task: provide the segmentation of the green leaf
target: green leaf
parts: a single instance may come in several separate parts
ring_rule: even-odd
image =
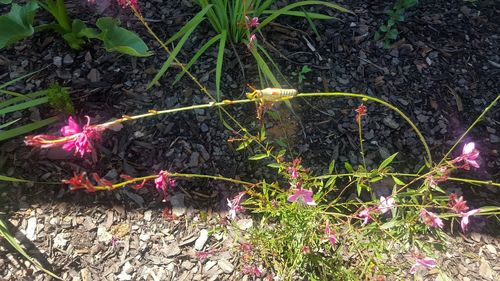
[[[279,16],[293,9],[304,6],[311,5],[322,5],[326,7],[334,9],[339,11],[342,12],[352,13],[352,12],[338,5],[323,1],[301,1],[299,2],[290,4],[272,13],[272,14],[259,24],[255,31],[260,29],[264,27],[275,19]]]
[[[26,259],[36,267],[44,272],[49,275],[59,280],[63,280],[62,279],[50,271],[46,269],[37,261],[28,255],[26,252],[16,240],[10,233],[8,230],[7,226],[4,221],[0,219],[0,236],[2,237],[17,251]]]
[[[329,188],[334,185],[335,185],[337,178],[337,176],[334,176],[330,178],[325,185],[325,188]]]
[[[388,30],[387,26],[385,25],[381,25],[379,29],[381,30],[379,31],[385,32],[389,31]]]
[[[32,25],[36,14],[36,10],[40,7],[33,1],[29,1],[26,5],[22,6],[14,3],[12,4],[10,12],[1,16],[0,17],[0,49],[1,49],[11,44],[30,36],[34,33],[34,29]]]
[[[9,4],[13,1],[11,0],[0,0],[0,3],[3,4]]]
[[[280,169],[282,166],[281,164],[277,163],[271,163],[267,165],[268,167]]]
[[[59,119],[59,118],[54,116],[43,120],[38,121],[22,126],[6,131],[0,132],[0,141],[1,141],[15,137],[32,131],[50,124],[53,123]]]
[[[159,71],[148,85],[147,89],[149,89],[158,82],[160,78],[164,75],[174,60],[177,55],[180,51],[187,40],[195,28],[194,27],[186,33],[184,35],[177,44],[176,46],[170,54],[168,58],[164,63]]]
[[[29,101],[39,97],[47,95],[46,94],[46,90],[41,90],[43,91],[39,91],[31,93],[25,95],[16,93],[16,97],[14,98],[9,99],[0,103],[0,109],[8,106],[14,104],[18,103],[22,101],[27,100]],[[10,94],[14,95],[14,93],[9,91],[6,91]],[[4,90],[0,90],[1,93],[5,93]]]
[[[330,162],[329,166],[328,171],[329,174],[332,174],[334,170],[335,166],[335,159],[334,159]]]
[[[247,147],[247,146],[251,144],[252,140],[246,140],[244,141],[238,146],[236,150],[238,151],[243,149]]]
[[[210,5],[212,4],[206,6],[199,12],[189,21],[176,33],[165,42],[165,46],[170,44],[181,37],[187,32],[192,33],[191,29],[196,28],[199,24],[204,18],[204,16],[207,12],[213,5]]]
[[[395,23],[396,22],[392,19],[388,19],[387,24],[388,27],[392,27]]]
[[[281,13],[281,15],[291,16],[300,17],[309,17],[310,19],[317,20],[329,20],[334,19],[336,18],[328,15],[317,13],[307,12],[307,13],[299,11],[286,11]],[[276,12],[276,10],[267,10],[263,11],[263,14],[272,14]]]
[[[36,99],[21,103],[14,105],[1,109],[0,110],[0,115],[29,108],[34,107],[38,105],[43,104],[48,102],[48,98],[46,97],[42,97]]]
[[[358,181],[356,185],[357,193],[358,197],[360,196],[363,188],[363,185]]]
[[[108,52],[118,52],[129,55],[133,56],[142,57],[150,56],[152,54],[148,49],[147,45],[143,41],[138,35],[124,28],[119,27],[120,21],[116,19],[109,17],[105,17],[97,19],[96,25],[102,32],[96,38],[103,41],[105,47]]]
[[[406,184],[401,180],[398,178],[394,176],[392,176],[393,181],[398,185],[402,186]]]
[[[351,165],[347,162],[345,162],[344,165],[347,171],[351,173],[355,172],[354,171],[354,170]]]
[[[206,50],[218,40],[221,39],[222,35],[223,34],[219,34],[219,35],[213,37],[202,46],[195,54],[181,72],[177,74],[173,83],[174,84],[176,84],[184,75],[190,68],[199,58]]]
[[[381,163],[378,169],[379,170],[381,170],[388,166],[394,159],[397,155],[398,154],[397,152],[395,153],[394,154],[390,156]]]
[[[257,154],[249,158],[249,160],[260,160],[268,157],[268,155],[266,154]]]
[[[83,44],[85,44],[85,39],[98,38],[99,35],[96,29],[87,27],[84,22],[78,19],[74,19],[72,23],[71,32],[64,34],[63,37],[68,44],[72,49],[79,50],[81,49]]]
[[[380,226],[380,229],[385,230],[392,228],[400,224],[397,219],[393,219],[388,222],[387,222]]]
[[[32,181],[21,179],[16,178],[0,175],[0,181],[13,182],[30,182]]]
[[[227,37],[227,32],[224,30],[221,34],[221,40],[219,41],[219,45],[218,49],[216,67],[216,101],[220,101],[221,96],[220,89],[221,80],[224,51]]]
[[[376,31],[374,35],[374,40],[376,41],[380,40],[381,36],[380,32],[378,31]]]
[[[21,119],[22,118],[19,118],[14,120],[1,125],[0,126],[0,130],[5,128],[15,123]]]
[[[398,34],[398,30],[395,28],[394,28],[390,30],[387,35],[389,39],[395,40],[397,38]]]
[[[273,85],[274,87],[278,87],[279,83],[267,64],[266,63],[261,56],[257,50],[258,49],[254,47],[250,49],[251,52],[255,59],[260,70],[264,73],[265,77],[269,79]],[[257,43],[254,44],[257,45]]]

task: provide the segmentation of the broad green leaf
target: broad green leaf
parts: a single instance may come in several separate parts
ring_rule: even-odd
[[[0,218],[0,236],[2,237],[17,251],[26,259],[36,267],[44,272],[49,275],[59,280],[63,280],[62,279],[50,271],[46,269],[36,260],[28,255],[26,252],[16,240],[10,233],[8,230],[7,226],[4,221]]]
[[[1,49],[11,44],[30,36],[34,33],[34,29],[32,25],[35,17],[38,6],[33,0],[22,6],[14,3],[12,4],[10,12],[1,16],[0,17],[0,49]]]
[[[142,57],[150,56],[152,54],[149,50],[147,46],[140,37],[136,34],[124,28],[119,27],[120,21],[116,19],[109,17],[105,17],[97,19],[96,25],[102,32],[96,37],[103,41],[105,47],[108,52],[118,52],[129,55],[133,56]]]
[[[0,175],[0,181],[13,182],[31,182],[28,180],[20,179],[6,176]]]
[[[8,113],[25,109],[37,106],[38,105],[43,104],[48,102],[48,98],[46,97],[42,97],[36,99],[21,103],[4,108],[0,110],[0,115]]]
[[[43,120],[38,121],[9,130],[1,132],[0,133],[0,141],[1,141],[15,137],[32,131],[50,124],[56,122],[59,118],[54,116]]]
[[[380,165],[378,169],[379,170],[381,170],[388,166],[394,159],[397,155],[398,154],[397,152],[393,154],[383,161]]]
[[[398,34],[398,30],[396,28],[392,28],[388,33],[387,35],[389,39],[395,40],[397,38]]]
[[[354,170],[351,165],[347,162],[345,162],[344,165],[347,171],[351,173],[355,172],[354,171]]]
[[[96,29],[87,27],[84,22],[78,19],[74,19],[72,23],[71,32],[64,34],[63,37],[68,44],[69,44],[72,49],[79,50],[81,49],[83,44],[85,44],[85,39],[98,38],[98,33]]]
[[[176,46],[170,54],[168,58],[164,63],[159,71],[148,85],[147,89],[149,89],[159,81],[159,80],[166,72],[171,65],[174,60],[191,34],[195,29],[194,26],[193,28],[184,34],[184,35],[179,41]]]
[[[266,154],[257,154],[249,158],[249,160],[260,160],[268,157],[268,155]]]

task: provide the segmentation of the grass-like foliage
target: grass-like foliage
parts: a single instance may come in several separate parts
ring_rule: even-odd
[[[269,8],[274,4],[275,0],[197,0],[195,1],[202,9],[176,33],[164,43],[167,45],[178,41],[170,55],[149,85],[151,87],[156,84],[172,64],[185,43],[201,22],[207,18],[217,35],[207,40],[192,57],[182,72],[176,76],[174,83],[180,79],[211,45],[217,44],[217,57],[215,78],[217,99],[220,100],[220,88],[224,55],[224,50],[231,44],[246,44],[256,62],[261,77],[267,85],[279,87],[280,85],[270,66],[271,64],[279,73],[279,70],[269,54],[266,50],[264,45],[260,44],[258,38],[263,36],[261,30],[281,15],[303,17],[309,20],[316,19],[324,20],[334,18],[325,14],[305,12],[295,10],[303,7],[313,5],[321,5],[342,12],[349,12],[348,10],[336,4],[324,1],[300,1],[275,10]]]

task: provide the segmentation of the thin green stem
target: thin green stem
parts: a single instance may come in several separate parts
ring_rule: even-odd
[[[362,127],[362,123],[361,125],[362,119],[361,121],[361,116],[360,116],[358,124],[358,132],[360,144],[360,153],[362,157],[363,165],[365,170],[367,169],[364,150],[363,142]]]
[[[469,127],[459,138],[449,150],[442,158],[437,166],[441,165],[445,160],[448,156],[456,147],[463,139],[472,129],[477,123],[481,121],[481,120],[489,110],[491,110],[499,99],[500,99],[500,95],[498,95],[483,111]]]
[[[415,132],[423,145],[427,155],[427,160],[430,165],[432,162],[432,156],[429,148],[422,134],[418,128],[411,120],[408,116],[404,114],[401,110],[394,106],[380,99],[366,95],[362,94],[349,93],[339,92],[330,92],[328,93],[301,93],[296,96],[299,97],[309,97],[322,96],[353,97],[357,98],[370,100],[381,104],[393,110],[399,114],[412,128]]]

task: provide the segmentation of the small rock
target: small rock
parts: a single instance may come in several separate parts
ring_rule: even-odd
[[[36,239],[36,231],[37,221],[36,217],[30,217],[27,221],[27,225],[26,229],[24,233],[27,239],[28,239],[31,241],[37,240]]]
[[[250,229],[253,225],[253,220],[251,219],[242,219],[237,221],[237,225],[239,229],[244,230]]]
[[[202,250],[204,246],[208,239],[208,232],[206,229],[202,229],[198,238],[196,239],[195,244],[194,246],[195,250],[200,251]]]
[[[198,151],[197,153],[196,151],[192,153],[190,157],[190,160],[188,164],[189,167],[197,167],[199,164],[199,159],[200,155]]]
[[[65,239],[65,235],[64,233],[60,233],[56,235],[53,242],[54,247],[59,248],[65,248],[66,245],[68,241],[69,240]]]
[[[62,65],[63,60],[62,59],[60,56],[56,56],[54,57],[53,58],[53,64],[58,67],[61,67]]]
[[[152,211],[150,210],[146,211],[145,210],[144,216],[144,220],[147,221],[151,221],[152,215]]]
[[[99,242],[107,243],[111,242],[112,238],[112,235],[108,232],[107,231],[105,226],[104,225],[100,225],[98,228],[97,233],[97,237]]]
[[[223,271],[225,273],[229,274],[233,272],[234,270],[234,266],[228,261],[224,259],[220,259],[217,264]]]
[[[493,271],[488,263],[489,262],[482,258],[480,263],[479,270],[479,275],[487,279],[492,279],[493,277]]]
[[[63,64],[68,65],[72,64],[74,61],[71,55],[67,54],[66,54],[63,59]]]
[[[207,126],[205,123],[202,123],[200,126],[201,131],[204,133],[208,132],[209,130],[208,124]]]
[[[493,245],[489,244],[487,245],[486,246],[487,249],[491,254],[496,255],[497,255],[497,251],[495,247]]]
[[[93,83],[97,82],[101,80],[101,76],[98,70],[96,69],[91,69],[87,76],[88,79]]]
[[[183,216],[186,212],[186,207],[184,203],[185,194],[177,194],[169,197],[169,200],[172,206],[172,214],[177,217]]]
[[[88,268],[83,268],[80,272],[80,276],[82,281],[90,281],[92,280],[91,275],[91,273]]]
[[[194,263],[193,263],[188,260],[184,260],[186,261],[183,261],[181,265],[182,267],[183,268],[187,270],[191,270],[192,267],[193,269]]]
[[[139,239],[142,241],[146,242],[150,240],[151,236],[151,235],[146,233],[142,233],[141,235],[140,233]]]
[[[337,77],[337,81],[341,84],[343,85],[347,85],[351,82],[347,79],[344,79],[340,77]]]
[[[179,255],[181,252],[181,250],[177,242],[174,242],[170,244],[166,246],[165,247],[164,252],[166,255],[166,257],[173,257]]]
[[[215,261],[210,260],[208,261],[207,261],[204,267],[203,271],[207,272],[208,271],[214,266],[216,266],[214,265],[218,263]]]
[[[399,124],[392,119],[392,118],[388,116],[384,118],[383,121],[384,124],[393,129],[397,129],[399,128]]]

